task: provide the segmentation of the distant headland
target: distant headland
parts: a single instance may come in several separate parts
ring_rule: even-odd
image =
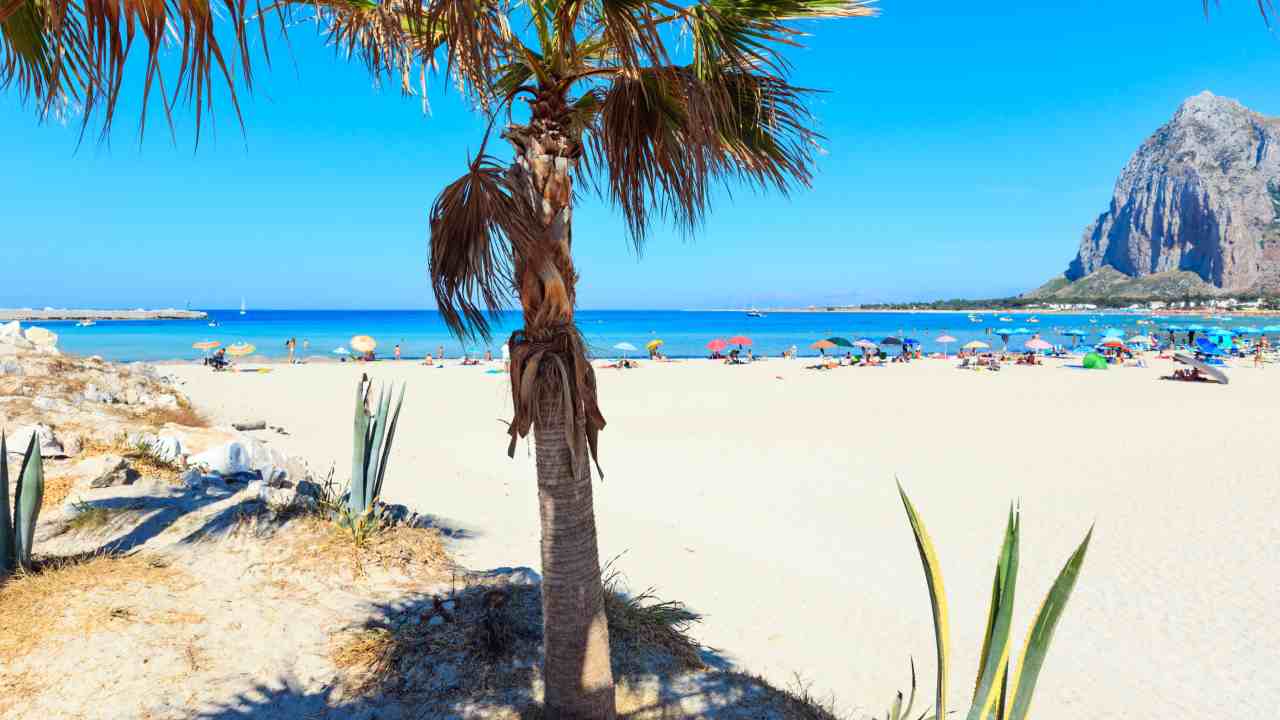
[[[77,321],[88,320],[101,321],[124,320],[193,320],[206,318],[208,314],[202,311],[180,310],[171,308],[148,310],[144,309],[124,310],[62,309],[45,307],[41,309],[22,308],[16,309],[0,309],[0,321],[6,322],[16,320],[25,322],[38,321]]]

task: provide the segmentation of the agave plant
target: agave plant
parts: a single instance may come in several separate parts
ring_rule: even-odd
[[[353,464],[350,484],[347,494],[346,522],[354,525],[366,523],[371,517],[382,490],[384,476],[404,396],[403,385],[393,414],[389,411],[394,388],[382,388],[375,404],[369,404],[373,383],[366,375],[362,375],[357,388],[354,428]]]
[[[1020,514],[1011,506],[997,565],[973,698],[966,716],[967,720],[1025,720],[1054,632],[1075,584],[1093,532],[1092,527],[1060,572],[1037,613],[1019,662],[1010,678],[1011,623],[1019,561]],[[899,483],[899,491],[911,525],[929,589],[934,625],[937,656],[937,685],[934,718],[945,718],[949,668],[949,631],[946,596],[936,551],[919,515]],[[903,713],[890,716],[892,720],[906,718]]]
[[[6,577],[17,568],[30,570],[34,532],[43,497],[44,485],[43,464],[37,435],[33,433],[28,445],[16,486],[12,514],[9,508],[9,479],[6,441],[0,432],[0,578]]]

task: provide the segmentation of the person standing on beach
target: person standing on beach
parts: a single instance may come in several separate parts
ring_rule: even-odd
[[[398,362],[401,358],[401,348],[399,344],[396,344],[394,348],[394,359]]]
[[[442,360],[445,359],[444,346],[440,345],[437,350],[437,357]]]
[[[292,337],[286,342],[286,346],[288,353],[288,362],[293,365],[295,361],[296,339]]]

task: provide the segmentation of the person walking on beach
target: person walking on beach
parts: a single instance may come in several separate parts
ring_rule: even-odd
[[[394,348],[394,359],[398,362],[401,358],[401,348],[399,344],[396,344]]]
[[[444,346],[440,345],[437,349],[437,353],[436,354],[438,358],[442,360],[445,359]]]
[[[294,364],[295,362],[296,339],[292,337],[286,342],[286,346],[288,353],[288,360],[289,364]]]

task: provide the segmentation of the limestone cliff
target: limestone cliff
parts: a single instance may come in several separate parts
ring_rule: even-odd
[[[1223,292],[1280,291],[1280,119],[1263,116],[1234,101],[1205,92],[1185,101],[1170,120],[1143,143],[1127,164],[1116,183],[1109,209],[1085,230],[1078,254],[1064,276],[1074,282],[1108,266],[1132,278],[1186,270]]]

